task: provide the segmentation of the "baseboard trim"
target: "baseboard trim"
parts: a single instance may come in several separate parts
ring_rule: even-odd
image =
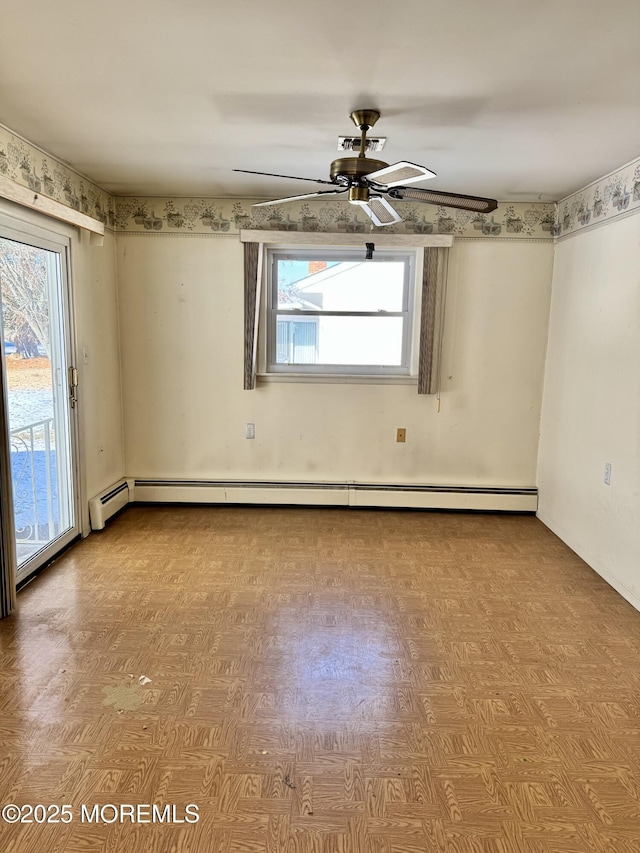
[[[537,488],[521,488],[446,486],[437,486],[406,484],[381,484],[346,482],[262,481],[222,481],[135,479],[135,502],[235,504],[308,505],[429,509],[446,509],[518,512],[535,512],[537,508]]]
[[[538,519],[566,544],[575,553],[597,574],[637,610],[640,611],[640,597],[605,567],[599,564],[599,560],[595,559],[586,549],[572,545],[570,541],[570,537],[562,527],[544,513],[538,511],[536,514]]]

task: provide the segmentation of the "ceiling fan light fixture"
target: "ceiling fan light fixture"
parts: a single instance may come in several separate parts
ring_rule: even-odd
[[[348,202],[359,205],[368,203],[370,195],[368,187],[358,186],[353,186],[349,188]]]
[[[401,161],[371,173],[367,176],[369,180],[387,187],[391,187],[403,184],[430,179],[436,177],[436,173],[424,167],[404,161]]]

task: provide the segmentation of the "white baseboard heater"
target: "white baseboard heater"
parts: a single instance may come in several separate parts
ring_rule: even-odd
[[[100,530],[104,528],[107,520],[133,500],[133,481],[128,481],[124,479],[114,484],[104,491],[90,500],[89,505],[90,521],[92,530]]]
[[[528,488],[397,484],[399,485],[343,482],[181,480],[138,479],[134,481],[136,502],[227,504],[320,505],[325,506],[372,507],[533,512],[537,511],[537,488]]]

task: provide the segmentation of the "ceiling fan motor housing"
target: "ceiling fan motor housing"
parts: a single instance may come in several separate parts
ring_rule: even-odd
[[[359,157],[349,157],[345,158],[340,158],[332,162],[330,172],[330,177],[333,182],[342,183],[339,179],[340,177],[347,178],[349,184],[358,182],[369,174],[380,169],[387,167],[387,163],[376,159]]]

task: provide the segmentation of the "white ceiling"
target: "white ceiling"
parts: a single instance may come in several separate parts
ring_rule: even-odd
[[[356,107],[376,107],[383,113],[375,132],[388,138],[382,157],[388,162],[404,159],[425,165],[438,173],[429,188],[526,201],[559,199],[640,154],[640,0],[442,0],[323,0],[126,0],[95,3],[84,0],[3,0],[0,21],[0,121],[116,194],[240,196],[268,197],[314,191],[314,184],[233,174],[233,167],[327,179],[330,161],[337,157],[337,136],[355,133],[347,114]]]

